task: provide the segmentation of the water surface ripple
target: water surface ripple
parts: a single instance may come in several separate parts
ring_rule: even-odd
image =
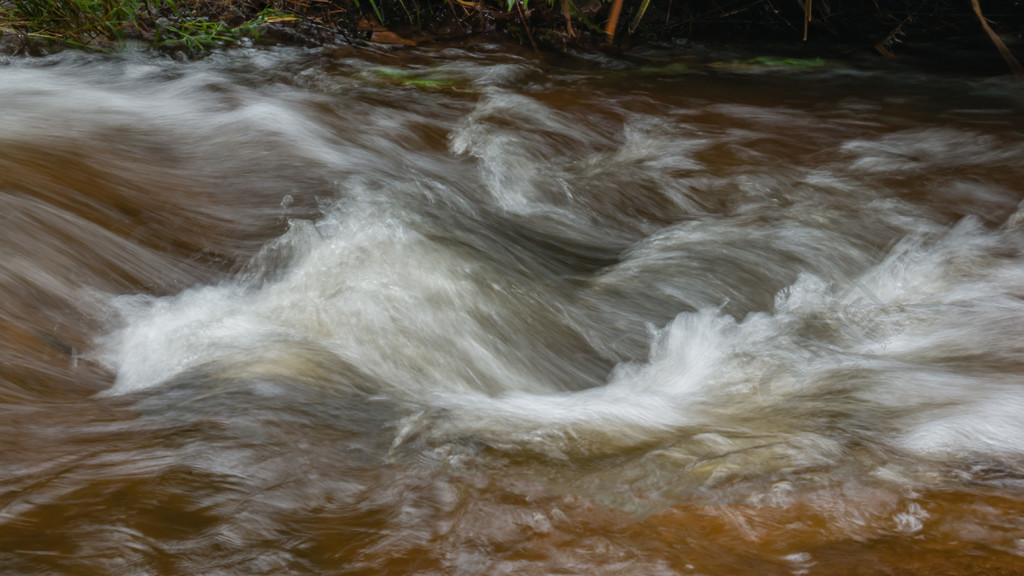
[[[829,62],[812,69],[659,50],[623,57],[536,59],[484,44],[471,50],[237,49],[186,63],[143,52],[0,60],[0,443],[0,566],[5,574],[245,575],[266,574],[645,574],[1017,574],[1024,565],[1024,208],[1024,93],[1013,83],[902,73]]]

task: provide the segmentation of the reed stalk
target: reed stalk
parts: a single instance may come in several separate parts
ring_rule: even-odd
[[[992,29],[983,15],[979,0],[972,0],[972,9],[986,34],[996,47],[1000,54],[1007,63],[1014,75],[1019,79],[1024,80],[1024,69],[1010,51],[1002,40]]]

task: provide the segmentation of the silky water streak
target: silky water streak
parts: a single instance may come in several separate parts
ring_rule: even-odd
[[[1024,323],[1023,102],[1015,85],[837,67],[809,70],[759,66],[674,65],[674,50],[639,55],[542,63],[485,46],[474,52],[239,49],[184,63],[140,53],[12,59],[0,66],[0,203],[5,209],[0,285],[4,316],[3,433],[11,446],[0,455],[0,564],[14,574],[703,574],[1008,573],[1024,563]]]

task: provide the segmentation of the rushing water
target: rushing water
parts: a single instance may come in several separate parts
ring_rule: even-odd
[[[675,52],[540,60],[484,45],[472,50],[234,50],[187,63],[141,52],[5,60],[0,65],[0,565],[4,574],[418,574],[428,575],[664,574],[1019,574],[1024,568],[1024,208],[1024,93],[1018,84],[826,63],[824,67],[723,63]]]

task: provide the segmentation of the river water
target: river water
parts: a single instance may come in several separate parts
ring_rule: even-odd
[[[245,575],[296,574],[548,575],[1019,574],[1024,566],[1024,209],[1024,90],[1013,82],[853,63],[768,61],[677,50],[539,58],[483,43],[470,50],[236,49],[186,63],[140,51],[8,59],[0,62],[0,443],[0,564],[5,574]]]

